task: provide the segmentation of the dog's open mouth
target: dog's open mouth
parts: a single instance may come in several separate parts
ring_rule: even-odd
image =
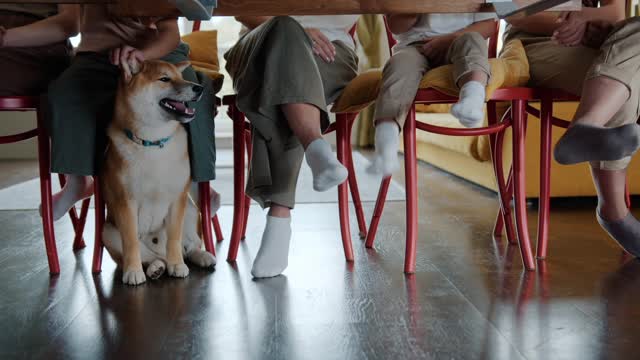
[[[185,102],[165,98],[160,101],[160,106],[167,111],[178,116],[180,122],[187,122],[193,119],[196,113],[196,109],[192,108],[189,108]]]

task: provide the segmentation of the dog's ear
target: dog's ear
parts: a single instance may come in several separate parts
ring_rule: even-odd
[[[188,61],[183,61],[175,64],[176,67],[179,71],[181,73],[192,64]]]
[[[129,63],[131,74],[135,76],[137,74],[143,71],[143,70],[145,66],[145,62],[135,61],[135,60]]]
[[[145,62],[133,61],[122,64],[121,68],[122,72],[122,77],[127,84],[130,83],[135,75],[143,71],[145,67]]]

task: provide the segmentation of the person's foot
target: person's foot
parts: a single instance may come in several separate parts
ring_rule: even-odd
[[[287,268],[290,242],[292,233],[291,228],[291,217],[283,218],[279,217],[267,216],[267,222],[263,234],[260,248],[255,258],[251,272],[254,278],[266,278],[278,276]]]
[[[400,168],[397,154],[399,146],[399,126],[394,122],[381,122],[376,126],[375,141],[375,154],[371,165],[367,168],[367,172],[373,174],[381,174],[385,177],[390,176]]]
[[[485,93],[485,85],[477,81],[469,81],[460,88],[459,101],[451,107],[451,114],[457,118],[462,125],[468,128],[476,128],[482,126],[484,119]]]
[[[210,189],[210,211],[212,216],[215,215],[221,206],[221,198],[220,194],[215,191],[212,186]],[[192,199],[199,207],[199,185],[196,181],[191,183],[190,194]]]
[[[77,202],[88,198],[93,195],[93,181],[91,177],[72,175],[66,175],[66,181],[65,185],[60,192],[52,195],[52,206],[53,220],[56,221],[64,217]],[[42,205],[40,205],[39,211],[42,217]]]
[[[640,127],[635,123],[629,124],[614,128],[606,128],[577,123],[571,125],[555,146],[554,153],[554,157],[558,163],[567,165],[590,161],[607,161],[618,160],[631,155],[637,151],[640,146]]]
[[[211,216],[215,215],[220,208],[221,206],[221,197],[219,193],[217,192],[211,187],[210,190],[211,191],[210,196],[210,206]]]
[[[629,212],[626,216],[621,219],[615,220],[606,220],[600,215],[600,211],[596,210],[596,216],[598,221],[602,228],[626,251],[636,257],[640,257],[640,222]]]
[[[348,176],[348,171],[337,159],[330,146],[325,140],[320,138],[310,143],[305,151],[305,156],[307,163],[311,169],[313,176],[313,189],[319,192],[324,192],[344,182]]]

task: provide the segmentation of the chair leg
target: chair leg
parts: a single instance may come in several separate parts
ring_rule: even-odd
[[[544,98],[541,104],[541,142],[540,175],[539,209],[538,216],[537,253],[537,258],[544,260],[547,256],[548,238],[550,211],[550,192],[551,148],[552,126],[552,103],[550,99]]]
[[[494,230],[494,235],[498,237],[502,235],[502,229],[505,228],[508,242],[511,244],[517,243],[513,222],[511,206],[510,205],[513,193],[513,164],[510,168],[507,181],[504,180],[504,162],[502,158],[505,132],[496,133],[495,147],[494,166],[495,175],[498,186],[498,192],[500,207]]]
[[[365,244],[366,248],[373,248],[374,243],[377,230],[386,200],[388,190],[390,185],[391,178],[390,176],[383,179],[380,186],[374,210],[367,234]]]
[[[525,147],[525,134],[526,122],[525,100],[514,100],[512,106],[513,128],[513,149],[514,153],[513,160],[513,173],[514,191],[516,222],[516,228],[524,266],[527,270],[531,271],[535,270],[535,264],[530,243],[527,215],[526,200]]]
[[[93,259],[92,266],[92,270],[94,274],[100,273],[101,269],[103,254],[103,246],[102,237],[105,218],[105,206],[100,189],[99,180],[98,176],[94,176],[94,191],[95,213],[95,235]]]
[[[50,144],[48,134],[45,127],[44,120],[44,115],[41,111],[37,111],[38,141],[39,163],[40,187],[42,209],[43,231],[47,256],[51,275],[56,275],[60,273],[60,267],[57,253],[53,220],[52,205],[51,175],[50,168]]]
[[[249,213],[250,209],[251,199],[249,196],[245,196],[244,211],[244,216],[242,234],[241,240],[245,240]],[[252,147],[251,132],[248,128],[245,132],[245,140],[247,155],[248,163],[250,163],[252,156]]]
[[[219,220],[217,214],[213,216],[212,221],[214,229],[215,237],[216,235],[217,242],[222,242],[224,239]]]
[[[88,211],[91,199],[87,198],[88,199],[83,200],[81,206],[80,214],[77,219],[75,228],[74,226],[75,236],[73,246],[73,250],[76,251],[85,248],[86,246],[83,236],[84,228],[85,228]]]
[[[404,273],[411,274],[415,272],[418,218],[418,209],[417,168],[416,139],[416,128],[415,105],[413,105],[409,113],[403,130],[404,144],[406,195],[406,239],[405,260]]]
[[[350,262],[354,262],[354,257],[352,245],[350,229],[349,212],[348,185],[348,180],[338,186],[338,198],[339,216],[343,246],[346,261]],[[343,165],[347,160],[347,153],[349,139],[347,138],[348,132],[348,123],[345,121],[339,121],[336,123],[337,155],[338,159]]]
[[[73,250],[76,251],[82,249],[86,247],[83,237],[83,233],[86,222],[90,200],[90,198],[82,201],[80,216],[78,214],[75,206],[70,209],[68,213],[73,226],[75,235],[73,245]],[[62,174],[58,174],[59,183],[61,187],[64,187],[66,183],[66,177]]]
[[[244,228],[245,184],[244,174],[245,170],[245,123],[244,116],[234,105],[229,105],[229,111],[233,121],[233,140],[234,174],[234,208],[233,223],[227,259],[227,261],[232,262],[236,260],[241,239]]]
[[[216,255],[212,232],[211,227],[211,222],[207,219],[211,219],[210,198],[210,192],[209,181],[198,182],[199,190],[199,206],[201,214],[201,219],[202,231],[203,239],[206,251],[210,253],[215,256]]]
[[[361,239],[365,238],[367,234],[366,223],[361,201],[353,159],[352,153],[353,151],[351,143],[352,126],[356,116],[356,114],[337,114],[339,120],[341,116],[347,122],[346,149],[346,164],[349,174],[348,180],[357,220],[359,229],[359,235]]]

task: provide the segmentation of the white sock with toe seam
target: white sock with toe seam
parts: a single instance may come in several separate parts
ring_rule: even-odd
[[[324,192],[344,182],[348,176],[348,171],[337,159],[330,146],[324,139],[320,138],[310,142],[305,151],[305,157],[307,163],[311,169],[313,176],[313,189],[319,192]]]
[[[376,125],[375,140],[375,155],[372,164],[367,168],[367,172],[377,174],[381,174],[384,176],[389,176],[400,168],[397,154],[399,147],[399,126],[394,122],[381,122]]]
[[[278,276],[287,268],[290,243],[292,233],[291,228],[291,217],[285,218],[275,217],[268,215],[259,250],[254,261],[251,273],[255,278],[265,278]]]
[[[66,175],[66,183],[62,190],[52,196],[52,206],[53,220],[56,221],[62,218],[78,201],[83,200],[89,197],[93,194],[93,181],[88,177],[76,175]],[[40,206],[40,212],[42,216],[42,209]]]
[[[484,119],[484,108],[486,92],[485,85],[477,81],[469,81],[461,87],[458,102],[451,107],[451,114],[457,118],[464,127],[471,128],[481,127]]]

